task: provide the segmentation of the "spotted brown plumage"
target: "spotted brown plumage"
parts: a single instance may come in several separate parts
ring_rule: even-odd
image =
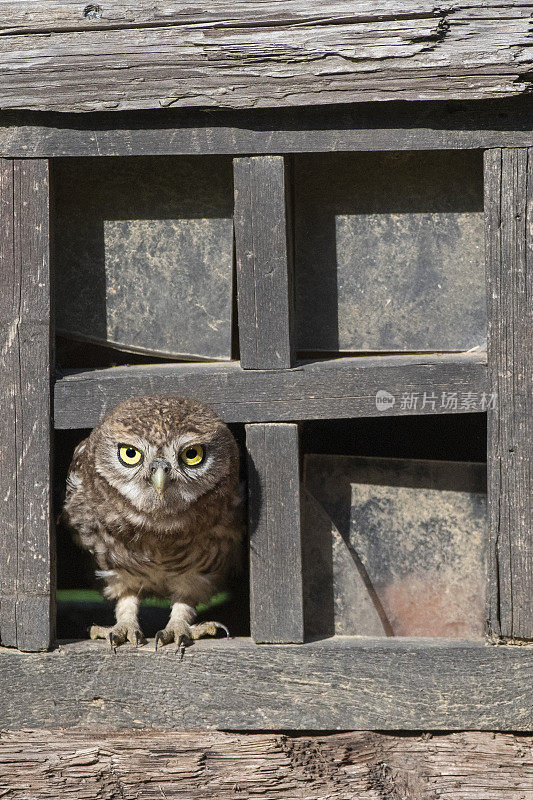
[[[93,554],[108,598],[116,600],[116,624],[110,629],[92,626],[91,638],[107,637],[113,647],[128,641],[138,644],[145,641],[137,619],[140,599],[146,595],[171,596],[172,608],[169,624],[156,635],[156,644],[178,643],[217,631],[218,623],[193,624],[196,604],[206,601],[223,586],[229,573],[239,562],[242,525],[238,473],[238,449],[231,432],[210,408],[195,400],[179,397],[140,397],[124,401],[102,419],[87,438],[75,450],[68,475],[63,517],[74,530],[79,543]]]

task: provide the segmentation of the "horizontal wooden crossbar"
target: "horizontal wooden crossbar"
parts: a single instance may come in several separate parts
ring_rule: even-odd
[[[512,100],[476,101],[362,103],[299,108],[296,116],[294,110],[281,108],[244,110],[224,109],[201,110],[197,109],[133,112],[95,112],[88,115],[47,112],[0,112],[0,155],[6,157],[75,157],[224,154],[235,155],[253,155],[281,153],[474,149],[533,145],[533,109],[528,101],[517,98]]]
[[[154,653],[153,641],[138,650],[126,645],[113,654],[102,641],[65,644],[50,653],[26,654],[0,647],[0,684],[4,689],[1,714],[2,728],[111,724],[115,727],[153,726],[161,728],[282,729],[406,729],[469,729],[530,730],[533,723],[531,684],[533,677],[533,648],[502,646],[443,639],[370,639],[350,637],[338,637],[301,645],[255,645],[248,639],[202,641],[192,645],[181,662],[172,647]]]
[[[54,421],[57,429],[92,427],[108,411],[124,398],[140,395],[188,395],[208,403],[227,422],[267,422],[330,418],[368,417],[372,416],[480,412],[487,401],[486,353],[373,356],[301,362],[290,370],[243,370],[238,362],[117,367],[101,370],[72,372],[56,381],[54,396]],[[380,391],[392,396],[395,402],[387,406],[387,397],[378,410],[376,396]]]

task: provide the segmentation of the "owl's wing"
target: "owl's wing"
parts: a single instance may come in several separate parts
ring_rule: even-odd
[[[75,537],[84,548],[90,549],[87,538],[98,531],[98,525],[95,518],[94,500],[90,490],[90,471],[91,458],[86,450],[88,439],[84,439],[75,449],[67,476],[65,499],[60,517],[61,521],[73,530]],[[79,538],[83,535],[84,539]]]
[[[66,482],[64,496],[61,503],[62,509],[57,518],[57,522],[72,525],[73,523],[70,517],[70,512],[72,509],[72,502],[77,494],[77,502],[81,500],[80,493],[82,486],[81,475],[83,458],[88,439],[84,439],[75,448],[68,472]]]
[[[83,455],[88,439],[83,439],[77,446],[74,451],[72,459],[67,476],[67,491],[77,489],[80,484],[80,471]]]

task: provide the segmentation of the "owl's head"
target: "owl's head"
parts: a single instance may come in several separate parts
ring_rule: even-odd
[[[146,513],[157,510],[169,513],[178,513],[218,486],[236,483],[238,471],[238,449],[230,430],[209,407],[195,400],[179,397],[138,397],[124,401],[102,419],[91,435],[96,471],[137,509]]]

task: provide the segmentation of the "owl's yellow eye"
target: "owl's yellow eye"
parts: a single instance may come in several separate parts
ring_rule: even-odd
[[[205,455],[204,449],[199,443],[188,447],[181,451],[180,456],[183,463],[188,466],[197,466],[203,462]]]
[[[124,466],[131,467],[139,465],[143,459],[143,455],[141,451],[132,445],[120,444],[118,447],[118,459]]]

